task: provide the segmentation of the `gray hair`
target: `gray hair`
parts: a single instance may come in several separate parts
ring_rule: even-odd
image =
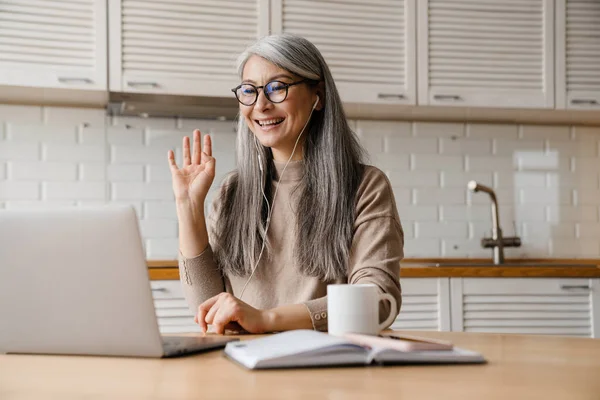
[[[240,77],[247,60],[253,55],[260,56],[273,64],[298,76],[324,84],[324,92],[321,97],[325,107],[320,111],[315,111],[306,131],[304,143],[304,175],[297,189],[301,189],[297,211],[294,256],[295,266],[305,275],[314,276],[326,281],[347,277],[348,263],[354,230],[356,195],[364,170],[363,160],[364,152],[356,136],[347,123],[341,100],[328,66],[316,46],[304,38],[289,34],[265,36],[245,50],[238,60]],[[242,276],[250,275],[265,240],[267,253],[270,248],[265,230],[268,209],[261,192],[261,185],[270,203],[273,195],[271,180],[275,171],[271,149],[258,144],[265,177],[262,181],[258,155],[253,134],[249,129],[244,118],[240,116],[238,121],[237,144],[237,169],[226,178],[220,212],[214,217],[215,225],[211,242],[217,263],[224,273]]]

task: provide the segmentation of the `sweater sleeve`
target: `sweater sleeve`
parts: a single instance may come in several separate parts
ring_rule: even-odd
[[[205,250],[200,254],[191,258],[185,258],[180,250],[178,260],[180,278],[184,293],[185,298],[192,312],[196,313],[199,305],[206,300],[226,290],[224,278],[221,270],[218,266],[215,260],[211,245],[209,244]],[[217,196],[212,204],[211,211],[207,219],[207,229],[209,236],[209,241],[212,236],[215,221],[221,202],[221,196]]]
[[[348,268],[348,283],[353,284],[371,283],[376,285],[382,293],[390,293],[396,301],[396,316],[402,304],[401,288],[399,280],[400,262],[403,258],[404,235],[397,210],[394,196],[389,181],[383,172],[373,167],[367,167],[358,192],[354,230]],[[309,311],[315,330],[327,330],[327,297],[321,297],[304,303]],[[388,318],[391,310],[389,302],[380,302],[379,317],[381,322]]]

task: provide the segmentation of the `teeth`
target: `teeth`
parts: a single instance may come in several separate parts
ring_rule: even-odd
[[[278,118],[280,119],[273,119],[261,121],[258,121],[258,122],[260,126],[264,126],[271,125],[279,123],[283,121],[283,118]]]

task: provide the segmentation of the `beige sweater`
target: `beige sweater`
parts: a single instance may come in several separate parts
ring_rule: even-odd
[[[264,253],[254,275],[246,287],[242,300],[257,309],[268,309],[287,304],[305,304],[311,317],[315,330],[327,331],[327,303],[326,292],[328,283],[374,283],[383,292],[393,295],[400,309],[401,303],[401,290],[399,282],[399,264],[403,256],[403,232],[389,181],[383,172],[373,166],[367,166],[357,194],[356,216],[347,278],[333,282],[325,282],[313,277],[303,275],[295,268],[293,256],[295,217],[293,210],[297,201],[298,191],[292,196],[292,190],[301,178],[303,171],[303,161],[293,161],[287,166],[283,178],[272,184],[279,185],[268,233],[273,253],[270,258]],[[213,257],[210,245],[203,253],[193,258],[184,258],[180,252],[179,260],[180,276],[188,304],[194,312],[203,301],[221,292],[226,291],[238,297],[248,277],[223,276]],[[380,302],[380,320],[385,319],[389,313],[388,302]],[[274,162],[279,176],[286,162]],[[220,205],[219,196],[214,200],[212,216]],[[212,223],[209,215],[208,230],[210,236]]]

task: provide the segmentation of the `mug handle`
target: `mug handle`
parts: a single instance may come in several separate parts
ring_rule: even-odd
[[[395,318],[397,313],[397,306],[396,301],[392,295],[388,293],[383,293],[379,295],[379,301],[385,300],[389,301],[391,306],[390,313],[388,317],[383,323],[379,324],[379,331],[381,331],[391,324]]]

